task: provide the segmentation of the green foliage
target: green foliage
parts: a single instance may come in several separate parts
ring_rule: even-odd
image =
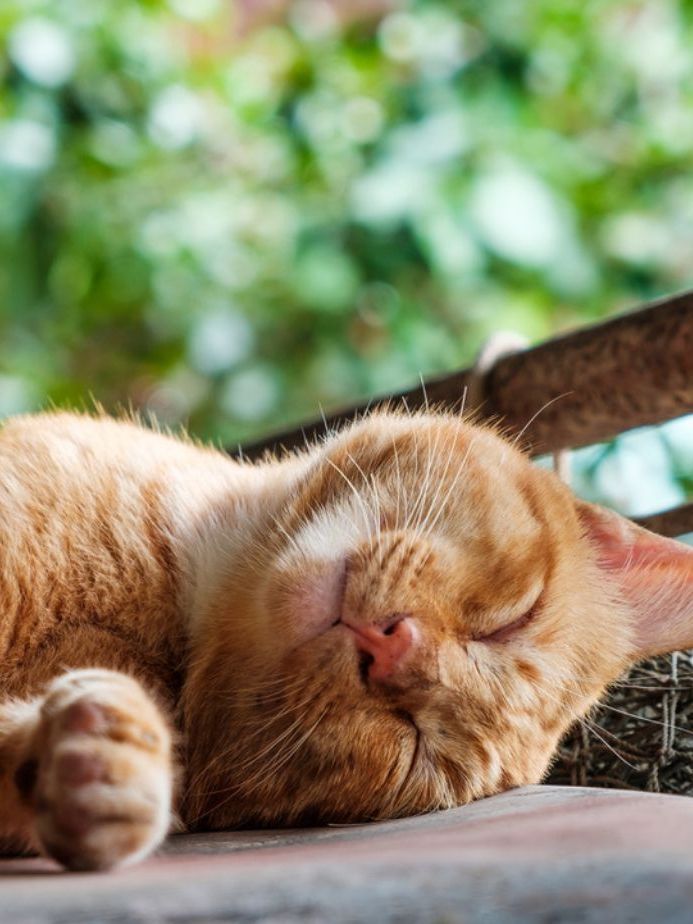
[[[89,393],[111,408],[129,404],[152,411],[166,423],[186,422],[194,433],[231,443],[302,417],[466,363],[490,331],[509,327],[536,339],[690,284],[693,225],[691,14],[685,0],[570,0],[423,2],[408,4],[380,19],[342,27],[319,1],[293,5],[286,20],[234,40],[226,3],[140,0],[5,0],[0,11],[0,33],[7,52],[0,65],[0,414],[34,408],[50,401],[80,404]]]

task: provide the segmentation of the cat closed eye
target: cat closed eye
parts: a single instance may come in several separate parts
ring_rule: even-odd
[[[522,616],[496,629],[489,633],[483,633],[477,634],[472,637],[472,641],[485,642],[492,642],[496,643],[505,641],[527,626],[534,619],[540,608],[540,602],[539,600],[534,603],[530,609],[524,612]]]

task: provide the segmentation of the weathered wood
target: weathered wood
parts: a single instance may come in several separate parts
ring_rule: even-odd
[[[690,923],[693,898],[693,800],[673,796],[554,787],[527,787],[450,811],[377,824],[279,832],[233,832],[172,838],[160,857],[112,874],[62,874],[46,860],[0,860],[0,923],[60,924],[101,921],[123,924],[178,924],[185,921],[258,924],[335,922],[339,924],[416,922],[462,924],[559,924],[622,921],[631,924]]]
[[[687,503],[676,508],[641,517],[634,518],[635,522],[654,532],[664,536],[675,537],[689,533],[693,533],[693,503]]]
[[[631,428],[663,422],[693,411],[693,292],[685,292],[593,326],[560,336],[530,349],[502,357],[480,380],[475,369],[467,369],[439,378],[431,379],[421,386],[370,401],[244,446],[243,455],[254,459],[267,450],[292,449],[330,429],[354,418],[369,408],[403,404],[412,409],[420,409],[431,403],[457,409],[466,393],[479,401],[476,410],[481,417],[498,419],[511,435],[522,434],[524,443],[536,454],[603,441]]]
[[[503,359],[489,372],[487,413],[500,418],[513,432],[521,430],[532,416],[538,413],[527,434],[533,450],[543,451],[582,446],[608,439],[628,429],[662,422],[693,411],[693,293],[686,293],[537,346],[524,356],[514,355]]]

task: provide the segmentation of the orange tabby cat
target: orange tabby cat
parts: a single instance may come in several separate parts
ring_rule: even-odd
[[[173,807],[190,829],[386,818],[450,806],[542,778],[561,734],[634,659],[693,643],[692,550],[646,533],[616,515],[577,501],[562,484],[488,429],[445,415],[373,415],[317,447],[279,461],[241,465],[220,453],[110,419],[50,414],[11,420],[0,433],[0,838],[6,850],[38,849],[74,869],[104,868],[146,856],[167,833]]]

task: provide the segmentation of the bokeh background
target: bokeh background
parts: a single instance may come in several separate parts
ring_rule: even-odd
[[[0,416],[57,405],[87,407],[92,396],[107,408],[134,407],[173,427],[184,424],[195,434],[229,446],[287,423],[466,364],[492,330],[512,329],[534,341],[693,285],[693,3],[673,0],[494,0],[396,3],[382,0],[5,0],[0,5]],[[630,513],[646,513],[682,501],[693,489],[693,423],[685,419],[577,453],[576,488]]]

